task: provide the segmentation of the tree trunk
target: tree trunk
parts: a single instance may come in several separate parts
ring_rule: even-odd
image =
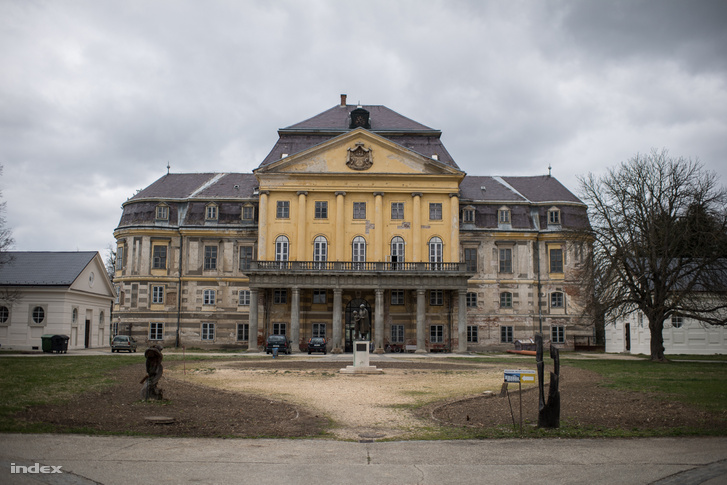
[[[662,362],[667,362],[664,353],[663,336],[664,316],[649,321],[650,337],[650,343],[651,361]]]

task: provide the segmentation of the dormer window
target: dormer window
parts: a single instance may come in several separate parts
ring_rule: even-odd
[[[503,207],[498,210],[498,223],[501,224],[510,224],[511,222],[511,213],[510,211],[507,207]]]
[[[352,111],[350,115],[350,123],[349,128],[352,129],[361,127],[362,128],[370,129],[371,127],[369,119],[369,112],[361,107],[359,107]]]
[[[248,221],[252,221],[254,218],[254,206],[250,205],[244,205],[242,209],[242,219]]]
[[[206,206],[205,215],[205,220],[210,221],[219,219],[218,218],[218,208],[216,204],[212,203],[211,203]]]
[[[554,207],[548,210],[548,224],[551,225],[560,225],[561,223],[561,218],[560,211],[559,209]]]
[[[470,223],[470,224],[475,222],[475,211],[474,207],[470,206],[466,206],[462,211],[462,222],[465,223]]]
[[[168,221],[169,217],[169,208],[166,204],[161,204],[156,207],[156,220]]]

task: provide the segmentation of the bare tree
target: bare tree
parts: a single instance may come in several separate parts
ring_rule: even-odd
[[[663,330],[665,321],[676,314],[714,325],[727,325],[727,253],[727,191],[718,185],[714,174],[704,171],[700,164],[689,159],[669,157],[667,150],[652,150],[648,155],[639,154],[599,179],[592,174],[580,179],[583,200],[589,205],[589,215],[594,246],[591,281],[595,281],[595,304],[611,321],[640,310],[648,319],[651,338],[651,360],[664,361]]]
[[[4,215],[6,208],[6,202],[0,202],[0,265],[4,263],[4,261],[7,257],[6,252],[11,248],[14,243],[12,236],[12,231],[6,227],[6,220]],[[0,164],[0,175],[2,175],[3,168]],[[2,197],[2,192],[0,192],[0,200]]]

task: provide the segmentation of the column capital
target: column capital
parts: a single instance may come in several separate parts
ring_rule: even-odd
[[[297,194],[298,196],[302,195],[307,196],[308,194],[308,192],[306,191],[298,191]]]
[[[334,193],[336,194],[334,195],[339,196],[346,196],[346,192],[344,191],[338,191]]]
[[[410,195],[412,195],[412,197],[422,197],[423,195],[423,193],[419,192],[414,192]]]
[[[377,196],[382,196],[382,197],[386,194],[383,192],[375,192],[372,194],[376,197]]]
[[[454,198],[455,197],[459,198],[460,194],[458,193],[450,193],[449,196],[450,198]]]
[[[259,195],[266,195],[266,196],[270,194],[270,191],[268,190],[261,190],[263,191],[259,191]]]

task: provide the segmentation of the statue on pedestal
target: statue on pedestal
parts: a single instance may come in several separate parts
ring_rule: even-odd
[[[368,317],[368,311],[363,303],[361,303],[359,311],[353,310],[354,330],[354,338],[361,340],[365,339],[369,333],[370,329],[370,323]]]
[[[153,345],[145,351],[146,363],[146,370],[147,374],[140,383],[144,384],[141,391],[141,399],[146,400],[163,400],[162,389],[157,387],[163,373],[163,369],[162,362],[163,358],[161,345]]]

